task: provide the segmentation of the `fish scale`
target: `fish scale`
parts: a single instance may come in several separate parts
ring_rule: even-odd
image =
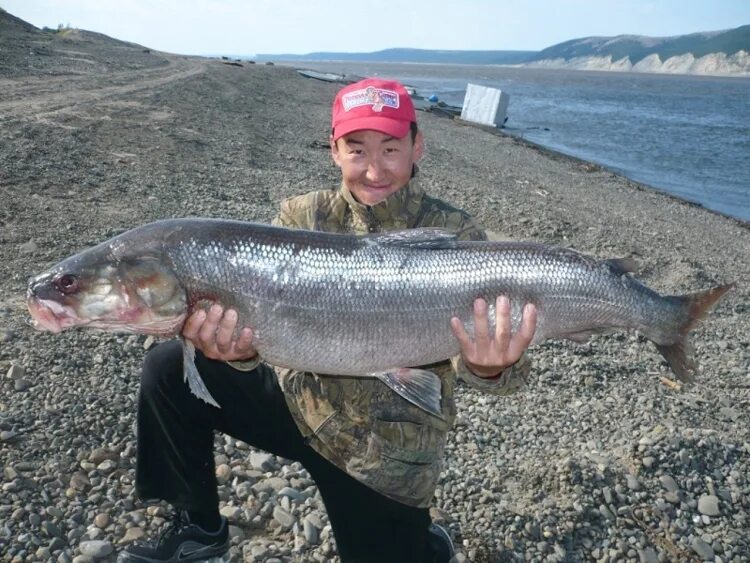
[[[360,236],[296,230],[260,224],[212,219],[173,219],[138,227],[66,260],[29,282],[29,308],[43,328],[58,329],[76,325],[137,332],[179,333],[185,317],[203,301],[216,301],[239,312],[240,325],[253,328],[254,346],[268,363],[299,370],[335,375],[370,376],[397,373],[398,382],[383,380],[394,387],[404,386],[402,368],[432,364],[459,353],[459,345],[450,327],[450,317],[460,317],[472,334],[472,304],[478,296],[487,300],[493,324],[495,297],[505,295],[511,300],[513,327],[519,327],[523,305],[532,302],[538,310],[534,344],[550,338],[585,339],[589,334],[617,329],[637,329],[654,342],[680,379],[691,379],[696,367],[689,353],[686,336],[691,327],[730,288],[731,284],[689,296],[661,296],[631,276],[632,265],[623,260],[598,260],[572,250],[532,243],[458,241],[455,235],[435,229],[418,229]],[[97,294],[86,287],[110,288],[109,299],[124,292],[129,313],[118,311],[95,318],[91,311],[103,308]],[[133,292],[153,300],[136,311],[149,322],[135,321]],[[64,275],[66,284],[75,277],[75,290],[59,287]]]
[[[647,329],[653,322],[647,311],[658,308],[661,323],[674,326],[682,320],[679,307],[629,277],[614,274],[607,265],[572,251],[528,243],[498,242],[462,242],[447,238],[429,249],[418,246],[425,235],[414,229],[414,238],[394,239],[389,234],[352,236],[304,232],[291,237],[290,232],[259,224],[233,236],[223,235],[219,244],[210,230],[197,235],[167,251],[188,292],[212,293],[238,308],[242,320],[255,329],[257,350],[271,363],[335,375],[361,375],[397,366],[425,365],[453,356],[460,350],[448,322],[453,315],[470,324],[473,299],[483,297],[494,303],[496,295],[507,295],[512,301],[514,322],[517,327],[524,302],[535,303],[539,311],[535,342],[588,330],[613,327]],[[204,261],[195,260],[196,249],[203,249]]]

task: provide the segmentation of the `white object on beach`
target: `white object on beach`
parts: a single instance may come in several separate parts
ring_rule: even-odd
[[[461,113],[461,119],[467,121],[484,125],[501,127],[506,119],[509,96],[506,92],[499,89],[468,83]]]

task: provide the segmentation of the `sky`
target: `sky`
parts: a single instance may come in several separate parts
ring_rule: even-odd
[[[665,36],[733,28],[750,23],[750,0],[453,0],[395,0],[376,2],[349,0],[0,0],[0,7],[37,27],[56,27],[60,24],[101,33],[156,49],[175,53],[209,55],[302,54],[319,51],[367,52],[396,47],[456,50],[539,50],[563,41],[588,36],[610,36],[622,34]]]

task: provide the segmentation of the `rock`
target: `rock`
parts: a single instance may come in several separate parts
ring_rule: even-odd
[[[713,560],[715,556],[713,548],[706,542],[699,538],[695,538],[692,543],[691,547],[696,554],[704,560]]]
[[[303,521],[303,532],[305,539],[309,545],[314,545],[318,543],[318,528],[312,523],[310,519],[306,517]]]
[[[299,500],[302,496],[300,492],[290,487],[284,487],[278,491],[278,496],[281,497],[285,496],[293,500]]]
[[[14,380],[14,389],[18,392],[22,392],[28,390],[32,385],[30,381],[23,378]]]
[[[264,452],[252,452],[250,455],[250,465],[255,469],[264,472],[273,471],[277,466],[274,460],[274,456]]]
[[[106,557],[113,552],[113,547],[111,543],[107,541],[97,540],[91,541],[84,541],[79,544],[79,550],[82,555],[90,557],[94,559],[101,559]]]
[[[59,508],[55,506],[51,506],[46,508],[45,512],[50,516],[57,519],[61,519],[65,516],[64,515],[63,511]]]
[[[52,552],[59,550],[64,549],[66,545],[65,541],[59,537],[53,537],[48,546],[49,551]]]
[[[698,503],[698,510],[701,514],[709,516],[716,516],[720,515],[719,498],[713,495],[704,495],[699,498]]]
[[[127,543],[142,539],[145,535],[145,531],[141,527],[135,526],[126,530],[125,534],[121,540],[121,543]]]
[[[16,364],[12,364],[8,370],[6,374],[6,378],[12,380],[17,380],[23,378],[25,375],[25,369],[20,365]]]
[[[21,255],[28,255],[32,254],[36,252],[38,248],[37,244],[32,240],[27,242],[19,245],[19,251]]]
[[[305,519],[310,521],[312,525],[314,525],[318,530],[322,530],[324,526],[323,520],[320,515],[317,511],[313,511],[308,514]]]
[[[111,520],[110,515],[106,513],[99,513],[94,519],[94,523],[98,528],[103,529],[110,525]]]
[[[56,537],[62,539],[63,535],[60,529],[53,523],[47,520],[42,522],[42,528],[47,535],[51,537]]]
[[[81,472],[74,472],[70,479],[70,487],[77,491],[84,491],[91,487],[91,483],[88,477],[85,473]]]
[[[606,505],[600,505],[599,510],[600,513],[608,520],[612,522],[616,522],[616,517],[609,509]]]
[[[155,505],[153,506],[149,506],[146,511],[149,516],[156,517],[164,517],[167,513],[164,507],[159,505]]]
[[[229,535],[230,539],[235,539],[240,542],[244,541],[246,537],[244,529],[238,526],[233,525],[229,525],[228,530]]]
[[[640,563],[658,563],[659,561],[658,555],[652,547],[646,547],[648,548],[636,550],[639,557]]]
[[[235,488],[235,493],[239,499],[244,500],[248,499],[252,494],[252,484],[248,482],[243,481],[237,485],[236,490]]]
[[[117,462],[112,460],[107,459],[99,464],[95,469],[105,475],[112,473],[117,467]]]
[[[637,491],[641,489],[641,484],[635,476],[631,474],[626,474],[626,482],[629,489],[633,491]]]
[[[264,491],[270,493],[276,493],[285,487],[289,485],[287,480],[280,477],[271,477],[255,483],[252,487],[254,491],[258,492]]]
[[[10,430],[4,430],[0,432],[0,442],[6,442],[10,443],[20,436],[20,433]]]
[[[666,491],[676,492],[680,489],[673,477],[666,475],[662,475],[660,478],[660,482]]]
[[[219,513],[226,518],[231,521],[237,521],[242,517],[243,513],[243,509],[239,507],[235,506],[228,505],[221,508]]]
[[[228,483],[231,479],[232,475],[232,469],[229,465],[225,464],[221,464],[216,467],[216,474],[217,480],[219,484],[224,484]]]
[[[155,342],[155,338],[151,335],[148,335],[145,340],[143,344],[143,346],[144,350],[148,350],[153,346]]]
[[[118,461],[120,456],[117,451],[107,448],[95,448],[91,453],[88,458],[89,461],[96,466],[108,460],[113,461]]]
[[[285,531],[291,529],[295,522],[296,522],[296,518],[286,510],[280,506],[276,505],[273,510],[273,517],[281,526]]]

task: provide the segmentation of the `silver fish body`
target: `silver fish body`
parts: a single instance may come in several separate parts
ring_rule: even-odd
[[[472,303],[480,296],[493,305],[498,294],[510,297],[514,326],[518,326],[524,303],[534,303],[539,311],[534,344],[550,338],[584,339],[588,334],[620,328],[639,330],[658,346],[680,378],[691,379],[695,366],[685,347],[689,327],[731,286],[723,286],[695,296],[661,296],[629,275],[630,265],[621,260],[600,261],[571,250],[525,242],[464,242],[443,231],[423,229],[359,236],[295,230],[244,222],[204,219],[175,219],[150,224],[127,232],[67,260],[30,282],[29,302],[37,298],[40,286],[48,289],[52,281],[66,275],[75,276],[82,263],[117,264],[120,272],[127,261],[155,261],[175,278],[185,296],[186,313],[203,301],[217,301],[238,311],[241,324],[252,327],[255,347],[266,361],[279,366],[334,375],[369,375],[389,369],[423,365],[446,359],[460,351],[448,321],[456,315],[471,329]],[[182,326],[175,320],[174,333]]]

